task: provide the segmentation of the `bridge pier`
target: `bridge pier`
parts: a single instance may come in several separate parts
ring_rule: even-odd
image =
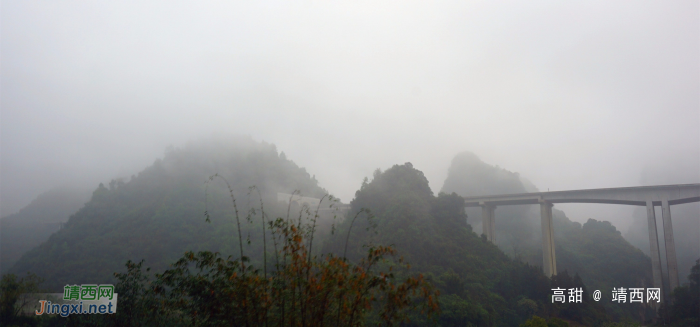
[[[648,222],[648,226],[650,245],[650,254],[652,262],[653,287],[662,289],[662,295],[668,293],[662,288],[664,288],[662,280],[663,280],[659,246],[657,228],[653,202],[647,199],[646,204]]]
[[[482,224],[483,234],[485,234],[488,241],[495,243],[495,206],[485,203],[479,203],[482,208],[482,219],[483,223]]]
[[[647,206],[648,221],[654,283],[654,287],[663,289],[664,279],[662,275],[659,244],[654,205],[662,205],[662,218],[664,229],[664,239],[666,246],[666,256],[669,273],[669,282],[671,289],[665,291],[666,297],[674,288],[679,286],[677,262],[671,217],[670,206],[687,203],[700,202],[700,183],[693,184],[664,185],[650,186],[596,189],[492,195],[465,197],[465,207],[482,207],[483,227],[484,233],[491,242],[495,241],[495,228],[494,210],[496,206],[511,205],[523,205],[540,204],[541,210],[543,253],[543,272],[550,277],[557,274],[555,250],[552,223],[552,203],[598,203],[641,206]]]
[[[675,288],[679,287],[679,279],[674,239],[671,218],[670,207],[667,199],[662,199],[662,217],[664,229],[664,236],[666,253],[666,257],[668,272],[670,289],[668,293],[669,295]]]
[[[554,241],[552,219],[552,210],[553,204],[544,201],[540,201],[541,217],[543,253],[543,269],[544,273],[547,277],[551,277],[557,274],[556,265],[556,261]]]

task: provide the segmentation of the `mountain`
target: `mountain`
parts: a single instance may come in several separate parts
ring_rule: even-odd
[[[408,163],[376,171],[371,181],[366,179],[356,194],[344,219],[327,229],[332,220],[323,217],[326,230],[316,230],[313,253],[329,252],[355,262],[375,245],[392,245],[412,266],[411,271],[396,270],[398,277],[420,272],[441,291],[439,325],[520,325],[535,314],[542,317],[559,318],[585,325],[596,325],[614,318],[642,320],[648,317],[648,309],[638,305],[613,306],[610,301],[596,302],[585,296],[582,303],[552,304],[552,288],[581,288],[586,295],[596,289],[609,293],[612,287],[644,287],[650,285],[651,271],[649,258],[625,241],[611,224],[591,219],[584,225],[570,221],[562,211],[554,210],[554,230],[559,274],[551,279],[544,276],[539,266],[542,260],[538,210],[525,206],[497,209],[497,244],[480,237],[480,212],[465,212],[463,196],[491,193],[519,193],[536,190],[536,186],[524,180],[516,173],[484,163],[475,154],[459,154],[452,162],[443,191],[435,195],[423,173]],[[308,198],[321,198],[327,193],[310,174],[278,152],[274,145],[240,137],[227,139],[218,138],[191,143],[184,147],[167,151],[164,157],[129,180],[114,180],[95,189],[90,200],[44,243],[26,253],[8,272],[20,274],[31,271],[46,280],[44,287],[59,293],[65,284],[115,283],[114,272],[124,272],[124,262],[142,260],[156,272],[162,271],[187,251],[210,250],[237,257],[241,254],[250,257],[252,266],[274,268],[269,258],[276,253],[267,234],[262,234],[260,210],[248,211],[264,203],[266,220],[287,216],[290,207],[292,217],[305,216],[303,207],[288,203],[278,194],[299,191]],[[411,319],[413,325],[429,323],[416,312]],[[268,237],[267,256],[263,256],[264,236]],[[235,210],[230,195],[236,198]]]
[[[286,215],[287,205],[277,201],[277,192],[291,193],[298,189],[303,195],[319,198],[327,193],[310,174],[277,151],[274,145],[254,141],[250,138],[239,137],[227,139],[217,138],[192,143],[180,149],[170,149],[164,157],[129,180],[113,180],[106,186],[102,184],[93,192],[90,200],[44,243],[26,253],[8,272],[19,274],[32,272],[45,279],[45,288],[58,292],[67,284],[107,283],[114,282],[114,272],[123,270],[124,263],[128,260],[139,261],[144,258],[147,265],[158,271],[164,269],[186,251],[212,250],[227,254],[238,254],[242,242],[245,254],[260,265],[262,249],[260,220],[246,219],[249,208],[257,206],[259,202],[256,190],[251,193],[250,186],[255,186],[260,190],[268,218]],[[230,183],[237,204],[243,239],[239,242],[234,211],[226,184],[218,177],[206,186],[205,181],[216,172]],[[209,212],[211,223],[205,223],[204,210]],[[206,204],[204,191],[208,191]]]
[[[7,216],[0,219],[0,272],[5,272],[26,252],[46,241],[52,233],[58,231],[71,215],[78,211],[89,199],[90,192],[76,187],[63,186],[53,189],[41,194],[28,205],[16,213]]]
[[[551,317],[558,317],[589,324],[602,322],[608,318],[600,305],[587,299],[584,303],[568,304],[563,306],[553,305],[550,301],[551,287],[585,287],[578,276],[562,272],[558,279],[551,280],[544,276],[539,268],[510,258],[496,246],[474,233],[464,213],[464,199],[456,194],[441,193],[434,196],[423,173],[407,163],[403,165],[396,165],[383,172],[377,170],[372,180],[365,182],[355,195],[348,215],[325,245],[323,250],[342,256],[347,246],[347,257],[352,261],[357,261],[367,250],[366,245],[392,245],[411,266],[411,271],[426,274],[441,293],[440,302],[442,313],[438,322],[443,326],[482,325],[496,325],[517,326],[534,314]],[[364,207],[372,212],[371,218],[364,214],[354,217]],[[427,324],[418,316],[411,319],[416,325]]]
[[[591,219],[582,225],[567,218],[564,211],[553,209],[553,223],[558,272],[567,271],[572,274],[578,274],[589,288],[601,290],[605,299],[608,295],[608,301],[602,301],[608,311],[615,319],[633,319],[637,321],[643,321],[653,315],[650,309],[637,304],[625,306],[614,305],[609,299],[613,287],[652,287],[651,259],[637,248],[625,240],[612,224]],[[536,186],[516,173],[485,163],[472,153],[466,152],[456,155],[452,162],[441,192],[454,192],[462,196],[471,196],[497,194],[520,193],[537,190]],[[499,248],[516,258],[537,266],[542,265],[541,234],[539,207],[523,205],[521,206],[505,206],[496,208],[496,243]],[[481,233],[481,208],[467,208],[468,222],[475,226],[476,232]]]
[[[689,271],[694,264],[696,260],[700,259],[700,203],[688,203],[684,204],[671,206],[671,212],[678,269],[680,281],[684,279],[682,273]],[[645,254],[649,255],[650,249],[648,231],[648,223],[647,219],[646,208],[639,207],[634,210],[632,223],[624,236],[630,243],[642,250]],[[657,228],[658,234],[663,235],[663,225],[661,219],[660,207],[656,207]],[[665,242],[662,236],[659,241],[659,245],[662,262],[666,262]],[[667,267],[662,265],[663,274],[667,274]]]
[[[685,278],[684,274],[689,271],[700,257],[700,202],[695,202],[671,206],[671,213],[679,277],[682,282]],[[666,185],[692,183],[700,183],[700,156],[691,154],[688,158],[681,160],[665,160],[654,164],[646,165],[640,174],[639,179],[640,185]],[[648,223],[645,207],[639,207],[634,211],[632,223],[624,236],[630,243],[640,248],[644,253],[649,254],[650,249],[648,231]],[[661,212],[660,207],[656,207],[657,229],[659,235],[663,235],[663,225],[661,221]],[[662,262],[665,262],[665,243],[662,236],[659,243]],[[663,274],[667,274],[665,265],[662,265]]]
[[[455,193],[464,197],[484,195],[525,193],[529,191],[527,187],[536,188],[530,182],[527,186],[522,182],[519,174],[499,167],[486,164],[471,152],[463,152],[454,157],[448,170],[448,175],[440,192],[449,193]],[[532,264],[540,265],[540,263],[530,258],[535,253],[523,253],[524,249],[536,248],[541,242],[539,236],[540,231],[539,222],[539,209],[532,206],[504,206],[496,208],[496,238],[498,246],[505,252],[513,255],[522,257]],[[468,221],[479,235],[482,231],[481,208],[467,208]]]

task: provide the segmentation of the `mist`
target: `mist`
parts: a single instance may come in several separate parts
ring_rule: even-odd
[[[655,2],[479,2],[374,2],[330,3],[307,1],[293,3],[277,2],[76,2],[3,1],[1,10],[0,123],[0,216],[16,212],[40,194],[65,183],[94,189],[98,183],[132,175],[162,156],[166,148],[213,135],[243,134],[272,144],[315,177],[321,186],[348,203],[365,178],[376,169],[409,162],[424,173],[436,194],[443,185],[452,156],[466,150],[528,179],[542,191],[700,182],[700,6],[697,1]],[[632,225],[633,208],[619,205],[558,205],[573,221],[584,222],[589,218],[609,221],[624,232]]]

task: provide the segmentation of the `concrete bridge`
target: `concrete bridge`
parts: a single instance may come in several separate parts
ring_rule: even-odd
[[[645,206],[647,210],[649,237],[651,250],[652,268],[654,287],[663,288],[660,255],[654,206],[661,206],[669,284],[672,290],[679,286],[679,279],[673,233],[670,207],[674,205],[693,202],[700,202],[700,184],[682,184],[674,185],[594,189],[563,191],[511,194],[469,197],[465,198],[465,206],[470,207],[482,207],[483,231],[489,241],[495,242],[495,210],[498,206],[511,205],[540,204],[543,253],[543,271],[549,277],[557,274],[556,265],[555,247],[552,226],[552,208],[555,203],[596,203]]]

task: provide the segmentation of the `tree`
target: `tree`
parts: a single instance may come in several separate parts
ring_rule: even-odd
[[[671,304],[667,306],[662,306],[660,315],[665,321],[669,322],[673,325],[682,326],[700,326],[700,258],[691,269],[690,275],[688,276],[689,284],[677,288],[673,291],[672,296],[673,300]]]
[[[38,285],[44,280],[29,272],[26,276],[19,278],[13,274],[9,274],[3,275],[0,281],[0,320],[5,324],[22,324],[29,320],[29,318],[20,316],[21,311],[29,304],[27,299],[22,296],[26,293],[36,293],[40,291]]]
[[[127,272],[114,274],[119,281],[115,288],[120,295],[120,311],[125,314],[100,317],[69,317],[72,321],[105,325],[158,325],[219,326],[242,325],[316,326],[323,325],[350,326],[362,325],[368,319],[381,321],[390,326],[408,320],[407,312],[419,310],[429,316],[438,312],[438,294],[422,275],[400,278],[394,273],[400,269],[404,276],[408,267],[391,246],[366,246],[365,256],[355,265],[346,258],[332,255],[313,256],[310,250],[318,211],[303,225],[301,216],[305,212],[310,214],[310,208],[303,206],[298,220],[280,217],[262,226],[271,233],[275,251],[275,269],[268,274],[266,269],[256,269],[241,250],[239,258],[223,258],[219,253],[210,251],[188,252],[162,274],[155,274],[153,281],[142,272],[142,263],[127,262]],[[263,219],[266,212],[261,199],[259,211],[251,210],[247,219],[258,212]],[[230,192],[236,221],[240,221],[234,195]],[[224,179],[230,191],[231,185]],[[104,319],[97,324],[95,319]],[[208,222],[210,214],[205,213]]]
[[[548,327],[545,319],[537,316],[534,316],[521,325],[521,327]]]

